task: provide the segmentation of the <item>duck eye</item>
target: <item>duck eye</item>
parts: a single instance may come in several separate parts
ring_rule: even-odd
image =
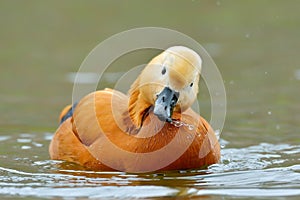
[[[166,72],[166,68],[164,66],[161,72],[163,76]]]
[[[191,88],[193,85],[193,81],[190,85]]]

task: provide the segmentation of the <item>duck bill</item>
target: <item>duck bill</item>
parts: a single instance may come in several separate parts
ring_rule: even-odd
[[[178,100],[179,96],[179,92],[177,92],[173,90],[168,87],[166,87],[158,94],[154,107],[154,114],[162,121],[171,122],[172,120],[172,114],[175,106]]]

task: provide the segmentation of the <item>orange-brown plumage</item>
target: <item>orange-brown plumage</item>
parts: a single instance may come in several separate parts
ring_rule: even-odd
[[[109,89],[94,92],[83,98],[78,104],[73,112],[73,116],[62,123],[56,132],[49,148],[50,155],[52,159],[64,160],[77,163],[89,169],[106,171],[107,170],[115,170],[133,172],[138,172],[164,170],[168,170],[189,169],[203,167],[218,162],[220,157],[220,147],[214,132],[209,124],[189,107],[191,99],[185,100],[188,96],[186,91],[182,91],[182,97],[179,95],[178,103],[174,109],[172,119],[180,121],[195,127],[191,130],[186,126],[177,127],[170,123],[161,121],[152,110],[155,103],[156,93],[153,96],[154,91],[158,92],[162,89],[164,82],[157,81],[157,87],[153,86],[153,80],[147,81],[148,70],[154,69],[153,73],[159,72],[158,76],[162,76],[160,68],[151,66],[151,62],[157,62],[162,56],[160,55],[153,59],[133,84],[128,96],[115,90]],[[199,78],[197,74],[193,77],[190,77],[191,71],[187,71],[179,67],[178,73],[181,74],[181,69],[187,77],[185,85],[190,85],[190,80],[198,82]],[[176,55],[168,66],[168,70],[176,69]],[[192,89],[198,92],[198,87]],[[188,51],[187,59],[190,60]],[[160,60],[165,62],[165,57]],[[182,89],[187,87],[182,84]],[[186,65],[193,62],[186,62]],[[192,94],[190,98],[195,98]],[[167,87],[173,87],[173,84]]]

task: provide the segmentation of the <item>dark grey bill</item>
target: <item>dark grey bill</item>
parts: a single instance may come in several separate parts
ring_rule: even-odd
[[[154,107],[154,114],[162,121],[171,122],[172,120],[172,116],[173,110],[178,100],[179,96],[179,92],[177,92],[173,90],[168,87],[165,87],[157,97]]]

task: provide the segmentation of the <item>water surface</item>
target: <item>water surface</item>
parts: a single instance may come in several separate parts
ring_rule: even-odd
[[[41,199],[134,198],[167,199],[181,198],[232,199],[240,198],[249,199],[283,199],[287,198],[298,199],[300,195],[300,139],[299,135],[300,103],[299,89],[300,85],[300,61],[299,57],[300,43],[300,14],[298,1],[184,1],[176,3],[172,1],[153,1],[145,2],[135,1],[130,7],[127,3],[107,1],[92,1],[87,3],[82,1],[29,1],[0,1],[0,33],[1,37],[0,64],[0,199]],[[158,26],[171,28],[182,32],[192,37],[203,45],[214,59],[223,77],[228,100],[226,121],[221,136],[222,158],[219,164],[212,165],[207,169],[141,174],[130,174],[119,172],[98,172],[86,171],[74,164],[49,160],[48,147],[50,140],[58,125],[58,114],[65,105],[71,102],[72,88],[72,73],[76,72],[85,57],[99,42],[116,33],[135,27]],[[113,87],[118,77],[132,67],[148,62],[158,51],[133,52],[115,61],[98,88]],[[203,81],[201,81],[199,97],[201,113],[207,120],[210,116],[210,99]]]
[[[222,159],[220,163],[211,166],[207,169],[201,170],[178,171],[142,174],[132,174],[120,172],[103,172],[85,171],[79,166],[69,163],[44,159],[47,154],[46,148],[50,139],[52,134],[48,133],[42,134],[16,134],[8,136],[1,136],[0,140],[1,145],[10,151],[11,155],[5,155],[1,151],[0,184],[0,192],[3,196],[51,198],[49,197],[76,198],[136,198],[149,197],[153,198],[170,197],[175,196],[184,198],[189,197],[226,196],[249,197],[260,197],[295,196],[300,195],[300,167],[299,163],[300,145],[278,144],[273,144],[263,143],[253,146],[242,148],[226,148],[227,141],[221,140],[222,148]],[[22,157],[18,153],[22,152]]]

